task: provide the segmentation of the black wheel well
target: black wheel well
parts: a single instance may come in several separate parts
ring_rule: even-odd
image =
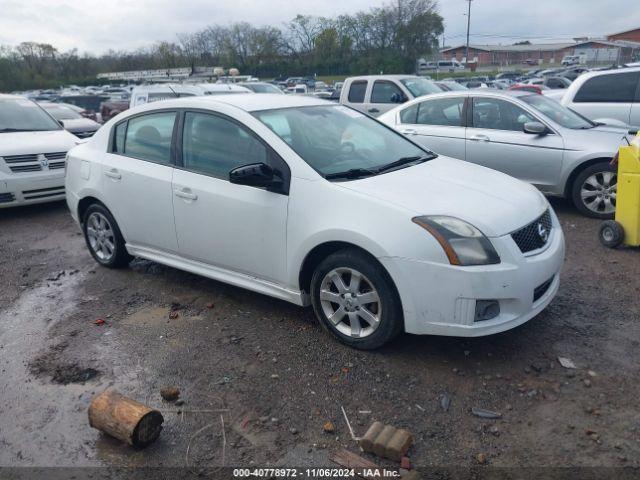
[[[607,162],[608,163],[612,160],[613,156],[610,158],[594,158],[586,161],[577,166],[571,173],[568,178],[566,183],[564,195],[565,197],[570,199],[572,196],[573,185],[578,175],[587,168],[595,164],[603,162]]]
[[[83,223],[85,213],[89,207],[93,204],[97,204],[101,205],[108,210],[108,209],[104,203],[94,197],[88,196],[83,198],[79,201],[78,208],[78,217],[81,224]]]

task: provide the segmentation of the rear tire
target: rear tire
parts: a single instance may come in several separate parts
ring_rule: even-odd
[[[573,183],[571,194],[573,203],[580,212],[588,216],[605,220],[614,218],[615,211],[617,188],[617,174],[616,169],[609,164],[609,162],[603,161],[590,166],[581,171],[575,179]]]
[[[86,243],[92,256],[99,264],[108,268],[119,268],[127,266],[133,258],[126,250],[125,243],[117,223],[107,208],[100,204],[94,203],[88,207],[84,215],[82,227]]]
[[[606,247],[611,248],[615,248],[622,244],[624,237],[624,230],[622,226],[619,222],[613,220],[609,220],[602,223],[599,229],[599,234],[600,242]]]
[[[401,304],[397,291],[389,275],[377,261],[365,253],[355,249],[344,249],[331,255],[321,262],[315,270],[311,280],[311,298],[314,311],[322,326],[341,342],[352,347],[365,350],[378,348],[395,338],[403,330],[404,324]]]

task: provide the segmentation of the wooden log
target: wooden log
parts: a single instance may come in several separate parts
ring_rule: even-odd
[[[162,429],[163,417],[159,411],[124,396],[115,390],[111,389],[104,392],[93,399],[88,410],[89,423],[91,427],[95,428],[135,447],[140,448],[145,447],[157,439]]]

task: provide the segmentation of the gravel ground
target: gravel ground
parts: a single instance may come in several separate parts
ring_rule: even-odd
[[[636,249],[607,250],[598,245],[598,221],[581,217],[564,202],[554,201],[567,238],[567,255],[559,294],[547,310],[520,328],[486,338],[463,339],[406,335],[375,353],[347,349],[330,338],[315,322],[312,311],[144,260],[135,260],[129,269],[109,270],[95,265],[63,203],[0,211],[0,466],[33,466],[184,467],[195,470],[212,466],[331,465],[327,457],[340,446],[357,452],[340,411],[343,406],[359,436],[374,419],[412,430],[416,441],[410,453],[413,466],[468,469],[476,475],[492,467],[607,467],[640,466],[639,366],[640,314],[640,251]],[[89,427],[86,412],[92,396],[111,386],[162,411],[166,420],[160,439],[145,450],[131,449]],[[169,384],[180,388],[183,406],[163,402],[158,391]],[[498,420],[481,419],[471,414],[472,407],[501,412]],[[570,358],[578,368],[565,370],[557,361],[558,356]],[[334,435],[322,431],[327,420],[336,425]],[[451,401],[448,409],[441,408],[443,394]],[[101,317],[105,325],[93,324]]]

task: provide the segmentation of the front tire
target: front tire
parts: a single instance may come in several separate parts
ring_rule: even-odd
[[[572,199],[574,204],[579,211],[585,215],[595,218],[606,220],[614,217],[616,205],[617,187],[617,172],[609,163],[603,161],[590,166],[581,171],[576,178],[573,184],[572,191]]]
[[[92,204],[85,212],[82,226],[86,243],[93,258],[101,265],[110,268],[120,268],[128,265],[133,257],[127,252],[124,239],[114,218],[107,208],[100,204]]]
[[[311,298],[314,311],[322,326],[341,342],[352,347],[360,349],[376,349],[395,338],[402,330],[404,325],[400,299],[391,278],[380,264],[368,255],[355,249],[345,249],[331,255],[321,262],[314,272],[311,282]]]

